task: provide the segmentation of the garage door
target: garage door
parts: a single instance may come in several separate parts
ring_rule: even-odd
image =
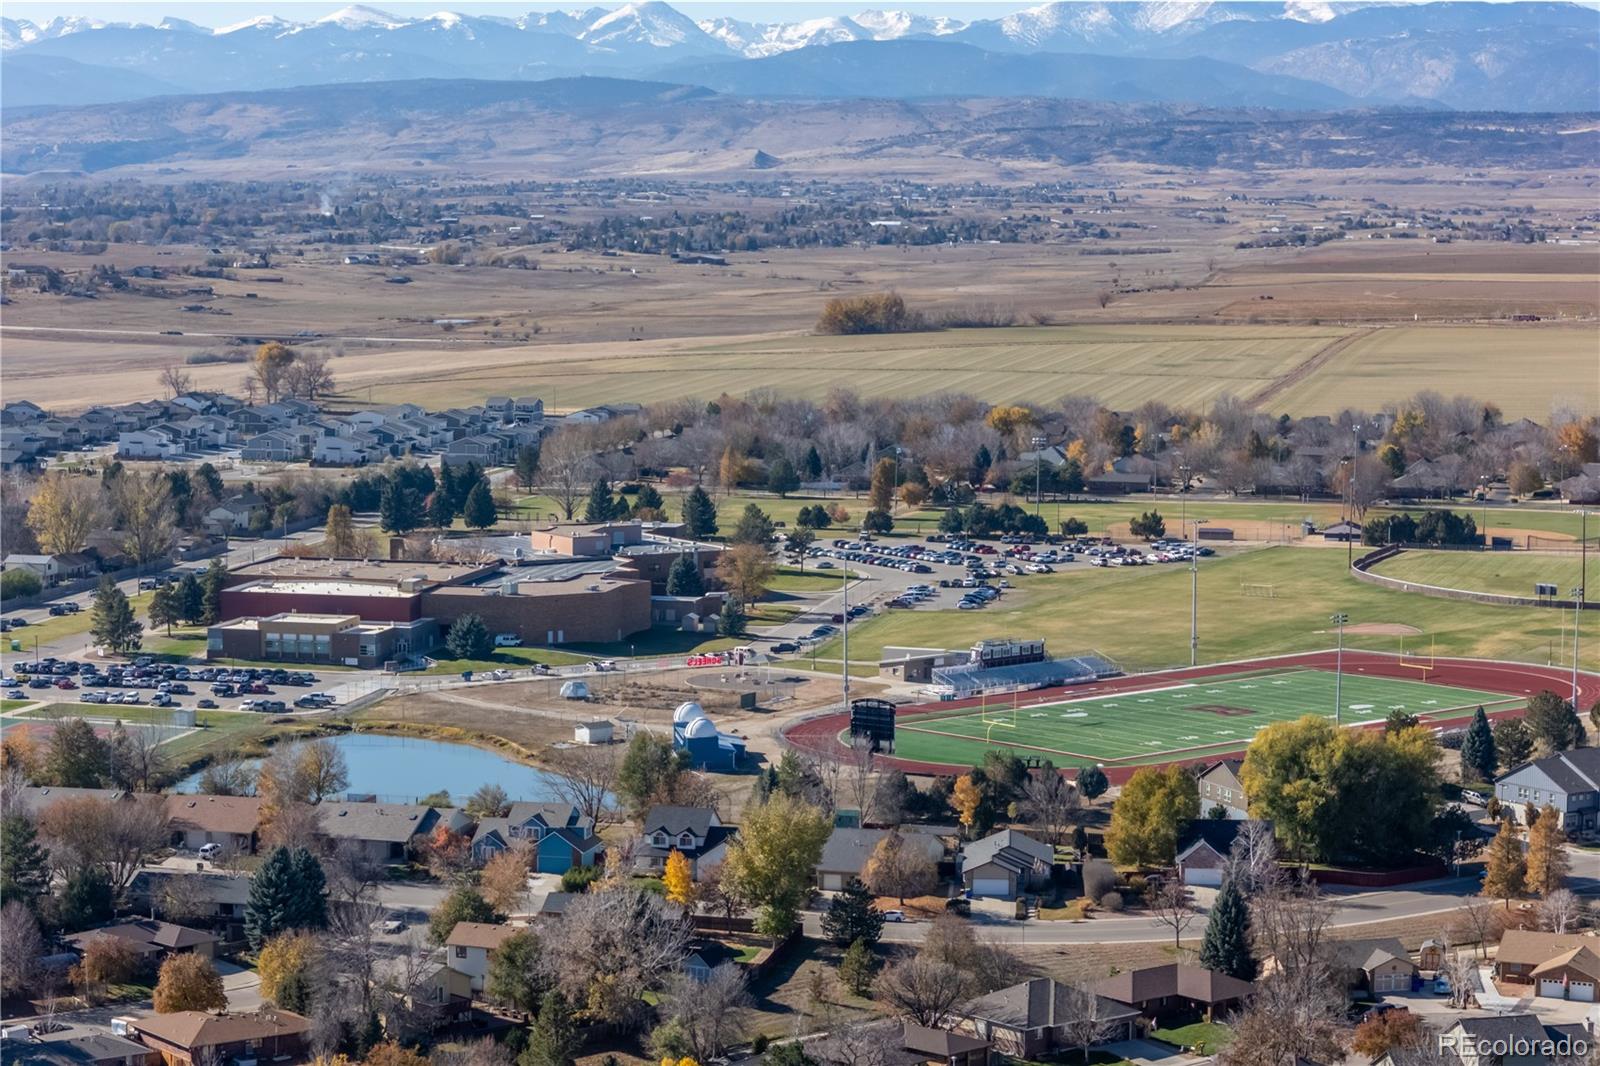
[[[836,891],[843,890],[843,875],[836,873],[825,873],[822,877],[821,882],[823,890]]]
[[[973,893],[978,896],[1000,898],[1009,898],[1011,894],[1011,887],[1009,881],[1004,878],[975,878],[973,884]]]
[[[1375,976],[1375,992],[1395,992],[1408,991],[1410,987],[1410,976],[1406,974],[1380,974]]]
[[[1569,985],[1570,999],[1585,1002],[1594,1002],[1596,998],[1596,985],[1592,982],[1582,982],[1574,981]]]
[[[1194,886],[1208,886],[1215,887],[1220,886],[1222,879],[1222,871],[1218,869],[1184,867],[1184,883]]]
[[[1565,988],[1563,982],[1558,980],[1541,980],[1539,986],[1539,995],[1544,997],[1565,998]]]

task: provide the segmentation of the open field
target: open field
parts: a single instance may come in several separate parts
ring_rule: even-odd
[[[1308,547],[1272,546],[1204,560],[1199,570],[1199,662],[1215,662],[1331,647],[1336,639],[1327,619],[1335,611],[1348,613],[1351,624],[1386,623],[1415,626],[1420,637],[1347,632],[1346,646],[1389,652],[1431,645],[1440,654],[1541,662],[1570,662],[1570,616],[1549,609],[1497,607],[1430,598],[1368,585],[1348,577],[1344,552]],[[981,611],[891,611],[851,627],[851,652],[857,662],[877,662],[885,645],[960,648],[984,638],[1044,637],[1057,655],[1094,648],[1127,668],[1144,669],[1188,663],[1190,575],[1186,568],[1113,568],[1044,575]],[[1583,668],[1600,670],[1600,640],[1581,646]],[[1241,595],[1240,584],[1271,585],[1274,598]],[[818,650],[819,657],[838,659],[840,645],[835,640]]]
[[[1133,764],[1170,761],[1235,750],[1265,726],[1311,714],[1334,717],[1336,677],[1333,672],[1315,669],[1261,671],[1076,699],[1038,698],[1026,693],[992,697],[979,707],[901,717],[896,733],[896,756],[914,761],[960,765],[978,763],[988,748],[1010,749],[1022,756],[1045,756],[1060,765]],[[1346,675],[1340,692],[1345,722],[1381,721],[1395,709],[1438,722],[1469,716],[1480,704],[1490,710],[1509,710],[1523,701],[1498,693],[1381,677]]]
[[[1372,572],[1395,579],[1449,588],[1519,596],[1534,596],[1534,583],[1553,583],[1559,586],[1562,597],[1567,597],[1573,587],[1583,585],[1591,602],[1600,596],[1600,552],[1588,553],[1586,575],[1580,574],[1581,554],[1494,553],[1408,550],[1376,566]]]

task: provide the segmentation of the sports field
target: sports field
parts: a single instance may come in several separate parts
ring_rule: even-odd
[[[1583,556],[1576,552],[1554,554],[1497,552],[1464,552],[1408,550],[1376,565],[1371,572],[1394,579],[1441,587],[1523,597],[1534,597],[1536,583],[1556,584],[1564,598],[1569,595],[1571,589],[1580,585],[1586,588],[1589,601],[1600,596],[1600,551],[1589,552],[1587,559],[1587,579],[1579,575]]]
[[[1240,750],[1262,727],[1312,714],[1334,716],[1336,674],[1329,670],[1303,668],[1258,671],[1045,703],[1030,702],[1030,693],[991,698],[983,705],[900,717],[896,731],[896,757],[923,762],[968,765],[979,763],[989,747],[1048,758],[1058,766],[1160,763]],[[1425,682],[1417,681],[1344,673],[1340,695],[1345,723],[1376,722],[1397,710],[1436,722],[1470,715],[1480,705],[1491,711],[1511,709],[1523,703],[1521,697]]]

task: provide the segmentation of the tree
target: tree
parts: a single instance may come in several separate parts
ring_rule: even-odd
[[[666,590],[668,596],[697,597],[703,595],[705,589],[698,558],[682,552],[669,568]]]
[[[617,772],[617,793],[635,818],[642,817],[651,805],[657,802],[670,802],[677,790],[678,781],[688,770],[687,756],[675,750],[669,738],[639,730],[630,741]]]
[[[1536,694],[1528,700],[1524,720],[1534,740],[1537,752],[1549,753],[1568,750],[1582,743],[1585,738],[1585,732],[1572,704],[1546,689]]]
[[[1164,879],[1148,893],[1148,905],[1157,922],[1174,930],[1174,949],[1180,948],[1183,931],[1193,922],[1197,915],[1192,892],[1179,876]]]
[[[765,546],[741,543],[722,553],[716,564],[716,575],[723,586],[742,604],[754,603],[764,595],[773,578],[776,569]]]
[[[484,989],[491,1000],[505,1007],[531,1014],[537,1011],[549,987],[549,981],[543,970],[541,946],[537,934],[531,929],[520,929],[502,942],[491,955]]]
[[[463,807],[464,811],[473,819],[497,818],[506,817],[509,811],[511,801],[504,788],[495,783],[487,783],[479,786],[467,799]],[[447,801],[439,806],[450,806]]]
[[[83,788],[99,787],[105,776],[109,763],[107,746],[87,721],[74,717],[58,721],[52,734],[44,768],[49,783],[60,787]]]
[[[768,490],[783,498],[800,486],[800,478],[793,465],[786,458],[780,457],[770,464],[768,469],[767,484]]]
[[[1570,863],[1565,847],[1567,840],[1558,812],[1549,804],[1542,808],[1538,819],[1529,827],[1525,859],[1526,869],[1525,888],[1545,899],[1562,889],[1569,870]]]
[[[15,567],[0,574],[0,601],[7,601],[34,596],[42,591],[43,583],[38,574],[28,569]]]
[[[876,985],[877,994],[899,1014],[918,1025],[934,1029],[948,1019],[952,1010],[970,995],[971,986],[965,974],[954,966],[934,958],[926,951],[905,960],[894,963],[885,968],[879,976]]]
[[[49,843],[53,866],[66,873],[91,868],[105,876],[114,894],[122,893],[145,862],[168,843],[169,833],[163,797],[155,796],[112,799],[85,796],[62,798],[40,815],[40,830]]]
[[[1114,1009],[1121,1010],[1121,1005],[1113,1005],[1096,994],[1091,986],[1068,985],[1063,990],[1063,1001],[1057,1008],[1057,1019],[1061,1020],[1060,1031],[1064,1042],[1081,1050],[1084,1063],[1088,1064],[1090,1048],[1105,1039],[1120,1021],[1113,1014]]]
[[[802,470],[808,480],[815,481],[820,478],[824,470],[822,459],[816,445],[812,444],[808,449],[802,461]]]
[[[950,801],[968,838],[974,839],[985,834],[992,825],[993,813],[988,797],[974,774],[970,773],[957,778],[952,789]]]
[[[460,660],[488,660],[494,655],[494,645],[486,624],[481,616],[473,614],[459,616],[452,624],[446,636],[446,646],[452,658]]]
[[[1534,748],[1533,736],[1526,722],[1519,718],[1501,720],[1493,729],[1493,737],[1500,766],[1508,769],[1523,764],[1531,758]]]
[[[695,887],[688,859],[678,850],[674,849],[669,852],[663,872],[663,881],[667,900],[691,909],[694,903]]]
[[[441,530],[449,529],[453,524],[458,512],[445,489],[442,486],[427,496],[423,509],[426,522],[429,526]],[[443,468],[449,470],[447,463]]]
[[[183,576],[176,586],[166,586],[173,589],[172,594],[173,602],[179,617],[182,621],[191,625],[199,623],[205,612],[204,590],[198,578],[192,572]]]
[[[312,979],[310,971],[317,952],[315,938],[303,932],[278,934],[262,945],[257,958],[257,971],[260,981],[260,993],[263,1001],[281,1008],[298,1011],[304,1009],[308,986]]]
[[[815,869],[833,826],[826,812],[779,795],[746,814],[738,835],[729,846],[722,876],[748,904],[762,909],[756,928],[775,940],[787,935],[797,922],[799,906],[810,892]]]
[[[170,637],[173,624],[183,620],[174,592],[174,586],[165,583],[154,590],[148,608],[148,618],[152,627],[164,627]]]
[[[884,919],[882,913],[877,910],[871,893],[859,878],[851,877],[846,882],[842,890],[835,896],[822,918],[823,931],[830,941],[841,946],[859,942],[869,946],[877,943],[880,938]]]
[[[193,953],[169,955],[161,965],[153,997],[153,1005],[156,1013],[172,1013],[184,1011],[221,1011],[227,1007],[227,1000],[221,976],[209,958]]]
[[[1052,764],[1048,763],[1031,773],[1024,785],[1023,813],[1039,828],[1048,842],[1058,845],[1065,843],[1071,827],[1082,810],[1082,796]]]
[[[1351,1049],[1361,1055],[1375,1061],[1392,1050],[1422,1048],[1428,1043],[1428,1033],[1418,1015],[1403,1009],[1372,1015],[1359,1024],[1352,1035]]]
[[[1080,769],[1075,780],[1077,791],[1087,800],[1092,801],[1105,793],[1109,787],[1109,783],[1103,770],[1098,766],[1087,766]]]
[[[613,497],[611,487],[607,478],[601,476],[594,481],[590,489],[584,513],[584,522],[595,524],[611,521],[617,514],[617,503]]]
[[[1540,928],[1560,934],[1566,933],[1583,920],[1584,904],[1581,898],[1568,889],[1560,888],[1550,893],[1538,904],[1537,911]]]
[[[867,511],[862,519],[861,526],[862,531],[875,534],[886,534],[892,531],[894,527],[894,522],[889,510],[873,508]]]
[[[452,891],[432,912],[429,919],[429,939],[436,944],[444,944],[457,923],[464,921],[482,923],[493,922],[496,917],[494,909],[478,891],[465,885]]]
[[[664,499],[654,485],[647,482],[640,485],[631,512],[633,517],[643,520],[664,520],[666,516]]]
[[[584,1018],[628,1030],[649,1015],[645,995],[661,993],[673,973],[680,971],[690,931],[681,911],[656,894],[638,889],[625,880],[597,887],[569,902],[561,921],[545,931],[545,971]]]
[[[108,985],[125,983],[134,977],[138,970],[140,961],[129,940],[106,934],[95,934],[83,942],[80,961],[71,967],[69,980],[88,998],[97,998]]]
[[[342,750],[331,738],[320,738],[303,743],[292,749],[295,757],[294,771],[298,791],[309,804],[318,804],[348,788],[349,779],[347,763]]]
[[[556,991],[546,992],[540,1003],[537,1018],[528,1033],[528,1045],[518,1060],[518,1066],[573,1066],[576,1055],[582,1044],[567,1001]]]
[[[702,978],[683,973],[673,975],[662,998],[667,1025],[674,1026],[681,1038],[690,1060],[696,1063],[708,1063],[723,1055],[740,1031],[739,1009],[749,1002],[743,968],[731,962],[723,962]]]
[[[26,522],[33,531],[41,551],[48,554],[68,554],[81,551],[90,532],[102,523],[104,510],[97,485],[92,480],[57,470],[48,472],[39,479],[28,503]]]
[[[287,847],[279,846],[271,852],[252,877],[244,915],[244,932],[251,946],[259,950],[268,940],[293,928],[291,917],[296,907],[293,855]]]
[[[296,358],[296,353],[283,343],[274,341],[259,345],[252,361],[251,376],[268,403],[276,402],[281,392],[284,376]]]
[[[858,996],[865,996],[871,988],[877,969],[877,962],[870,948],[864,940],[858,939],[851,943],[840,962],[839,970],[840,978],[851,992]]]
[[[116,513],[121,528],[120,547],[134,563],[141,567],[168,557],[176,541],[177,533],[169,479],[159,472],[145,477],[126,474],[114,480],[112,491]]]
[[[771,518],[756,504],[750,503],[745,506],[730,538],[731,542],[737,545],[750,545],[759,546],[764,549],[773,539],[775,534],[775,527]]]
[[[292,881],[286,918],[289,929],[314,930],[325,928],[328,924],[325,894],[326,890],[326,879],[321,863],[308,848],[296,848],[291,861]]]
[[[705,539],[715,535],[718,531],[718,527],[715,503],[700,485],[696,485],[684,498],[682,505],[682,517],[685,535],[692,539]]]
[[[1257,966],[1250,947],[1249,912],[1236,877],[1228,877],[1224,881],[1210,912],[1199,956],[1200,966],[1246,981],[1253,981],[1257,973]]]
[[[1522,895],[1525,887],[1527,871],[1522,848],[1514,823],[1509,819],[1503,822],[1488,851],[1487,867],[1483,883],[1482,892],[1485,897],[1502,899],[1509,910],[1509,899]]]
[[[909,845],[904,835],[897,830],[880,840],[869,857],[863,872],[863,879],[872,892],[879,895],[893,895],[903,905],[907,896],[918,896],[932,891],[938,882],[936,861],[923,849]]]
[[[525,492],[531,492],[537,484],[540,458],[540,450],[537,444],[524,444],[517,449],[513,468],[515,478],[520,488]]]
[[[143,626],[137,619],[126,595],[108,574],[100,583],[91,612],[90,634],[95,643],[117,653],[123,653],[138,649],[142,642]]]
[[[325,538],[329,555],[334,558],[350,558],[357,555],[359,542],[353,523],[350,508],[342,503],[329,506],[326,517]]]
[[[6,965],[0,968],[0,990],[7,998],[24,995],[35,990],[44,976],[43,958],[47,949],[36,915],[26,904],[14,898],[8,898],[0,908],[0,942],[6,945]]]
[[[889,513],[894,504],[896,484],[896,462],[886,457],[877,461],[871,472],[869,485],[868,502],[870,509]]]
[[[0,898],[19,901],[32,908],[37,904],[40,895],[49,888],[49,852],[38,843],[35,825],[27,814],[18,808],[0,817]]]
[[[201,579],[203,590],[203,612],[202,623],[206,625],[216,624],[220,619],[220,595],[227,582],[229,573],[226,565],[220,557],[212,560]]]
[[[1129,521],[1130,534],[1148,541],[1158,539],[1164,536],[1166,531],[1164,520],[1158,511],[1153,510],[1144,513]]]
[[[463,512],[463,518],[467,526],[474,529],[485,530],[495,525],[498,518],[497,510],[487,480],[480,479],[468,494]]]
[[[615,749],[605,746],[582,746],[553,749],[548,755],[546,766],[547,780],[556,797],[578,809],[581,816],[589,820],[598,830],[614,820],[612,799],[616,794],[620,761]]]
[[[166,389],[170,399],[187,393],[191,390],[193,378],[191,374],[183,369],[182,364],[172,363],[163,368],[159,376],[159,381],[162,387]]]
[[[64,929],[78,929],[105,924],[114,915],[115,899],[110,879],[104,871],[94,867],[83,867],[68,875],[56,907],[57,922]]]
[[[408,533],[420,527],[424,518],[421,498],[415,489],[407,487],[396,478],[392,477],[386,480],[380,494],[379,509],[380,525],[383,530],[397,534]]]
[[[1177,837],[1183,825],[1199,816],[1199,799],[1196,781],[1182,766],[1171,766],[1163,769],[1141,768],[1128,781],[1114,806],[1106,838],[1107,853],[1115,863],[1126,866],[1168,866],[1175,861]]]
[[[1498,757],[1493,733],[1484,710],[1480,705],[1476,711],[1472,722],[1463,738],[1460,755],[1462,779],[1469,782],[1490,782],[1494,780]]]

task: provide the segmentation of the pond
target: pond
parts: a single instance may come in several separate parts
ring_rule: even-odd
[[[373,796],[386,803],[412,803],[437,790],[447,790],[458,805],[484,784],[497,784],[514,800],[545,801],[557,798],[546,772],[510,760],[488,749],[431,740],[387,735],[348,733],[331,738],[343,754],[349,771],[348,794]],[[197,791],[200,774],[196,773],[178,784],[179,791]]]

